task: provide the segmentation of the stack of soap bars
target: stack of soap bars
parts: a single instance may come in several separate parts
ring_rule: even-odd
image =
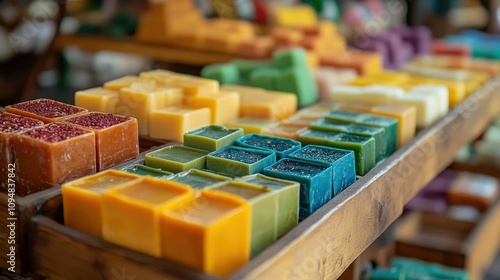
[[[16,194],[22,196],[46,189],[70,180],[91,174],[114,166],[127,160],[137,157],[139,150],[137,121],[132,118],[107,113],[89,112],[85,109],[47,99],[39,99],[11,105],[6,107],[6,112],[0,112],[0,130],[1,170],[6,171],[8,167],[14,170],[16,181]],[[1,188],[4,192],[7,187],[7,172],[2,172],[2,182]]]

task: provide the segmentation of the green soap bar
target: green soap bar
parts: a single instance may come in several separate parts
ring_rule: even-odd
[[[386,141],[387,145],[386,158],[396,151],[398,146],[398,121],[395,119],[373,115],[360,113],[341,110],[335,110],[328,113],[324,118],[329,121],[351,123],[355,123],[357,124],[383,128],[385,129],[387,138]]]
[[[281,74],[281,70],[273,68],[269,68],[265,67],[266,68],[260,68],[256,69],[250,73],[249,81],[251,86],[262,88],[273,91],[278,89],[277,82]]]
[[[155,168],[140,164],[135,164],[123,168],[120,170],[130,173],[142,176],[150,176],[161,179],[165,179],[168,180],[170,179],[175,175],[171,172],[166,171],[159,169],[161,168]]]
[[[302,146],[311,145],[315,145],[328,146],[329,142],[332,140],[337,138],[340,134],[341,133],[315,130],[307,130],[299,135],[299,140],[302,144]]]
[[[273,54],[273,59],[274,65],[280,68],[286,69],[292,67],[304,68],[308,68],[306,52],[302,49],[297,49],[278,51]]]
[[[235,65],[239,73],[239,78],[242,80],[249,80],[250,76],[250,73],[257,69],[261,68],[265,68],[272,67],[271,63],[269,61],[247,60],[235,60],[230,63],[230,64]]]
[[[180,183],[187,185],[195,189],[200,190],[223,182],[230,181],[231,178],[211,173],[196,169],[190,169],[190,170],[176,174],[171,180]]]
[[[236,179],[237,181],[241,181],[252,184],[271,189],[278,192],[277,235],[278,238],[282,236],[298,224],[299,215],[300,184],[297,182],[278,179],[259,174],[255,174]]]
[[[237,176],[249,175],[261,172],[266,167],[276,162],[276,153],[272,151],[245,148],[233,146],[229,146],[220,150],[208,153],[206,165],[207,169],[231,174]]]
[[[278,206],[279,204],[278,193],[269,188],[242,182],[233,181],[212,187],[211,189],[214,190],[229,193],[236,195],[246,200],[251,204],[252,210],[252,221],[251,244],[251,255],[254,256],[271,244],[277,239]]]
[[[213,64],[203,68],[201,72],[202,77],[219,81],[219,83],[224,84],[238,84],[240,79],[238,68],[233,64]]]
[[[244,136],[243,129],[239,128],[228,129],[227,127],[220,125],[212,125],[210,126],[204,127],[184,134],[184,145],[187,146],[200,149],[209,151],[213,151],[218,150],[233,144],[237,138]]]
[[[365,137],[347,134],[341,134],[333,140],[329,141],[328,146],[343,149],[350,150],[354,151],[355,156],[356,170],[356,174],[362,176],[369,172],[376,164],[376,140],[372,137]]]
[[[149,153],[145,155],[145,161],[147,166],[158,168],[175,173],[177,173],[194,168],[201,169],[205,168],[206,155],[210,152],[203,150],[182,146],[169,146]]]
[[[277,82],[277,90],[280,91],[293,93],[297,95],[298,105],[299,107],[303,107],[308,106],[313,104],[317,101],[318,97],[318,91],[317,86],[312,75],[310,71],[307,67],[291,67],[283,70],[280,75]]]
[[[387,152],[387,139],[386,132],[384,128],[368,126],[364,125],[352,124],[348,124],[340,122],[334,122],[323,119],[316,121],[311,123],[311,129],[316,130],[326,131],[337,132],[345,133],[358,136],[368,137],[372,137],[375,139],[376,151],[376,162],[383,160],[386,156]]]

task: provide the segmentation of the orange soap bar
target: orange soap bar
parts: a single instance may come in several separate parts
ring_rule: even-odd
[[[150,111],[149,134],[150,137],[163,140],[170,140],[182,143],[184,134],[188,132],[211,124],[211,112],[209,108],[198,108],[200,109],[182,106],[177,107],[169,107]]]
[[[6,192],[10,189],[10,193],[16,189],[11,186],[17,187],[15,185],[16,180],[14,171],[15,167],[11,149],[11,145],[10,140],[14,133],[18,133],[33,128],[44,125],[42,121],[2,112],[0,112],[0,191]]]
[[[144,82],[142,81],[144,80],[137,76],[133,76],[129,75],[130,76],[126,76],[113,80],[104,83],[104,88],[110,90],[116,90],[114,91],[120,90],[125,87],[129,87],[131,84],[135,83]]]
[[[137,157],[139,153],[138,128],[138,123],[135,118],[127,117],[111,114],[92,112],[78,117],[67,119],[65,122],[69,123],[94,131],[96,136],[96,155],[97,171],[105,170],[126,161]]]
[[[274,27],[272,31],[272,35],[276,43],[285,45],[292,44],[290,45],[300,44],[304,38],[304,36],[302,32],[293,29],[280,27]]]
[[[69,117],[75,116],[80,114],[88,112],[88,110],[83,108],[78,107],[48,99],[36,99],[38,100],[33,100],[15,104],[5,108],[7,112],[32,118],[41,120],[45,123],[57,122]]]
[[[377,73],[382,70],[382,59],[380,54],[371,52],[346,51],[345,53],[337,54],[331,54],[328,56],[324,56],[320,58],[321,65],[331,66],[338,68],[351,68],[356,70],[359,75],[367,75]]]
[[[64,220],[65,225],[79,231],[99,237],[102,237],[102,225],[101,221],[102,217],[101,197],[104,192],[128,182],[142,178],[141,176],[125,172],[114,170],[108,170],[93,175],[82,178],[63,184],[61,188],[63,202]]]
[[[75,95],[75,105],[86,109],[90,111],[95,111],[107,113],[114,113],[116,109],[117,104],[119,100],[119,92],[116,90],[112,90],[104,88],[98,87],[76,92]]]
[[[275,45],[274,37],[266,36],[260,36],[252,40],[246,40],[239,43],[236,54],[242,57],[255,58],[265,58],[270,56]]]
[[[235,120],[239,117],[240,111],[240,97],[239,93],[235,92],[219,92],[215,93],[199,94],[191,98],[186,98],[186,104],[194,108],[209,108],[211,111],[211,124],[227,124]]]
[[[252,210],[250,204],[244,200],[234,195],[208,190],[202,190],[197,198],[183,205],[163,211],[161,215],[161,232],[163,252],[163,257],[206,273],[222,277],[228,276],[241,267],[249,260],[250,251],[251,225]]]
[[[41,127],[35,128],[13,136],[12,141],[13,152],[16,168],[17,191],[19,195],[25,195],[46,189],[73,179],[88,175],[96,172],[96,156],[95,133],[89,130],[85,130],[68,124],[52,123]]]
[[[156,179],[149,177],[145,177],[142,179],[133,181],[105,192],[102,196],[102,235],[105,240],[155,257],[162,257],[162,240],[160,228],[160,215],[166,210],[174,208],[187,203],[193,199],[195,194],[194,190],[185,185],[166,180]]]

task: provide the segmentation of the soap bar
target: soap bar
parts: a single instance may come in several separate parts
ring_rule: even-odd
[[[290,50],[278,51],[273,54],[273,64],[280,68],[285,69],[292,67],[297,67],[306,68],[307,66],[306,52],[302,49],[294,49]],[[290,32],[294,32],[292,29]]]
[[[97,171],[104,170],[131,159],[136,158],[139,154],[138,124],[136,119],[112,114],[98,113],[94,112],[72,118],[66,119],[65,122],[87,129],[94,131],[96,138]]]
[[[262,134],[274,136],[279,137],[286,138],[294,140],[298,140],[299,139],[299,135],[305,131],[310,128],[308,126],[292,124],[283,123],[276,125],[267,127],[262,130]]]
[[[449,108],[453,107],[459,104],[466,97],[467,93],[467,89],[465,83],[462,81],[456,81],[441,79],[412,76],[410,80],[404,85],[409,86],[432,85],[443,85],[448,88],[449,98]]]
[[[483,212],[487,210],[491,204],[495,202],[499,196],[500,190],[499,183],[495,178],[483,175],[464,172],[462,172],[452,181],[448,194],[448,202],[452,205],[468,205],[476,207],[479,210]]]
[[[293,159],[283,159],[274,164],[264,169],[263,174],[269,176],[282,179],[295,181],[300,183],[300,207],[299,214],[300,220],[303,220],[330,200],[332,196],[332,167],[325,164],[314,163]]]
[[[304,27],[312,27],[318,24],[317,17],[315,12],[310,6],[302,4],[297,6],[289,6],[285,5],[277,6],[274,12],[274,19],[277,26],[288,27],[297,27],[295,26]]]
[[[432,96],[438,100],[437,107],[439,117],[444,117],[448,113],[449,109],[449,95],[447,86],[437,85],[423,85],[419,86],[412,87],[409,91],[409,93],[413,93],[424,94]]]
[[[167,259],[212,275],[226,278],[249,261],[250,252],[252,221],[252,207],[248,202],[234,195],[208,190],[202,190],[199,196],[185,204],[163,211],[160,215],[160,229],[162,241],[162,256]]]
[[[240,181],[270,189],[278,193],[278,198],[277,238],[279,238],[285,234],[298,224],[298,219],[300,196],[300,184],[293,181],[283,180],[274,178],[260,174],[256,174],[238,178],[235,181]]]
[[[196,169],[191,169],[177,174],[171,179],[172,181],[187,185],[194,189],[199,190],[231,180],[231,178],[224,176],[211,173]]]
[[[282,70],[277,80],[277,89],[280,91],[294,93],[297,97],[297,104],[301,107],[310,105],[314,104],[317,100],[319,96],[316,82],[311,71],[307,66],[303,67],[294,66]]]
[[[240,43],[237,48],[236,53],[238,57],[250,58],[259,59],[266,58],[270,56],[274,48],[275,44],[274,38],[270,36],[260,36],[250,40],[245,40]],[[240,67],[240,75],[242,73]]]
[[[245,80],[249,80],[250,76],[251,73],[255,70],[261,68],[267,68],[271,67],[271,63],[269,61],[263,60],[235,60],[230,63],[236,66],[240,75],[240,79]],[[233,85],[230,86],[235,87],[233,91],[238,91],[239,86]],[[248,87],[248,89],[253,89],[250,87]],[[245,87],[242,88],[245,89]]]
[[[359,75],[364,75],[376,73],[382,71],[382,58],[380,54],[373,52],[345,51],[345,53],[337,54],[330,54],[327,56],[325,56],[320,59],[321,65],[333,67],[338,68],[348,68],[355,69]]]
[[[435,40],[432,45],[432,53],[438,55],[446,55],[461,56],[468,57],[471,55],[471,51],[468,45],[466,44],[447,44],[446,42],[439,40]]]
[[[328,146],[330,141],[334,139],[337,139],[341,133],[328,131],[312,130],[307,130],[305,131],[299,135],[299,139],[298,139],[302,144],[302,146],[313,145]]]
[[[209,151],[213,151],[218,150],[233,144],[237,138],[243,137],[243,129],[239,128],[229,129],[223,126],[219,125],[212,125],[210,126],[204,127],[184,134],[184,145],[190,147],[201,149]]]
[[[139,83],[144,81],[140,77],[136,76],[133,76],[129,75],[130,76],[124,76],[120,78],[113,80],[104,83],[104,88],[110,91],[118,91],[135,83]]]
[[[45,123],[50,123],[60,121],[66,118],[79,115],[88,111],[86,109],[74,106],[56,101],[48,99],[36,99],[38,100],[33,100],[8,106],[5,108],[6,112],[41,120]]]
[[[356,177],[355,160],[353,151],[314,145],[309,145],[289,155],[289,158],[330,165],[332,168],[332,195],[336,196],[356,181]]]
[[[5,192],[9,189],[12,189],[12,184],[10,188],[8,188],[10,183],[11,185],[16,178],[9,178],[9,174],[15,174],[9,171],[15,170],[14,161],[12,153],[11,140],[10,140],[14,133],[18,133],[29,129],[38,127],[43,125],[42,121],[25,117],[15,115],[7,113],[0,112],[0,190]]]
[[[203,68],[201,72],[201,76],[208,79],[217,80],[221,84],[237,84],[240,80],[240,74],[238,68],[235,64],[228,63],[226,64],[215,64],[209,65]]]
[[[320,120],[311,124],[311,128],[314,130],[330,131],[333,132],[346,133],[352,135],[366,137],[370,138],[371,137],[375,139],[376,155],[376,162],[383,160],[387,154],[388,141],[386,132],[384,128],[355,124],[347,124],[339,122],[335,122],[324,120]]]
[[[439,111],[438,106],[439,100],[437,96],[415,93],[407,93],[399,98],[397,102],[398,105],[411,105],[416,107],[417,115],[417,127],[425,127],[431,124],[436,121],[439,117]]]
[[[115,170],[107,170],[93,175],[82,178],[63,184],[61,188],[64,214],[64,225],[70,227],[84,233],[99,237],[102,237],[102,226],[101,222],[102,214],[101,199],[104,192],[135,180],[140,180],[141,176]]]
[[[343,149],[350,150],[354,151],[356,164],[356,174],[362,176],[369,172],[376,164],[376,142],[374,138],[370,137],[364,137],[352,135],[344,134],[340,134],[338,137],[333,139],[328,142],[328,146]]]
[[[235,144],[238,146],[248,148],[265,150],[272,151],[276,153],[276,159],[279,160],[286,157],[291,153],[300,149],[301,147],[301,143],[297,141],[280,137],[268,136],[260,134],[249,134],[240,138],[236,139]]]
[[[195,194],[194,190],[184,185],[169,181],[156,179],[148,177],[144,177],[112,189],[104,193],[101,200],[102,210],[102,236],[106,241],[156,257],[162,257],[162,236],[160,224],[160,214],[169,209],[175,208],[188,202],[193,199]]]
[[[14,160],[16,167],[17,193],[22,196],[49,188],[73,179],[88,175],[96,172],[96,155],[95,132],[79,128],[65,124],[55,123],[51,123],[43,126],[29,130],[19,134],[14,135],[11,139]]]
[[[185,133],[211,124],[211,112],[209,108],[204,108],[196,109],[182,106],[180,107],[169,107],[161,109],[152,110],[149,115],[149,136],[153,138],[165,140],[172,140],[178,142],[182,142]]]
[[[240,95],[236,92],[216,92],[218,93],[203,94],[199,94],[191,98],[186,98],[186,104],[194,108],[209,108],[211,111],[211,122],[214,124],[221,124],[225,125],[235,120],[239,117],[240,113]]]
[[[358,77],[357,72],[351,69],[337,69],[329,67],[319,67],[312,72],[318,85],[320,100],[327,100],[329,97],[330,90],[333,86],[343,84],[347,84],[354,80]]]
[[[133,165],[124,167],[121,170],[126,172],[142,176],[150,176],[155,178],[169,180],[175,175],[171,172],[162,170],[163,169],[150,167],[142,164],[135,164]]]
[[[276,162],[276,155],[273,151],[265,150],[252,149],[233,146],[229,146],[220,150],[212,152],[206,156],[206,165],[207,169],[227,173],[238,176],[250,175],[261,172],[266,167]]]
[[[195,96],[199,94],[205,94],[214,93],[219,91],[219,82],[215,80],[207,79],[193,76],[183,75],[179,78],[174,80],[169,83],[170,86],[182,88],[185,95],[190,96]]]
[[[233,128],[239,128],[243,129],[244,133],[244,134],[257,133],[263,133],[266,128],[273,127],[279,124],[279,122],[277,121],[270,120],[266,119],[246,118],[240,118],[228,124],[228,127]]]
[[[90,111],[94,111],[108,113],[115,113],[116,108],[119,100],[119,91],[102,88],[98,87],[76,92],[75,95],[75,105],[79,107],[84,108]]]
[[[322,118],[322,116],[310,116],[306,114],[301,114],[300,112],[282,121],[283,124],[295,125],[300,126],[304,126],[309,127],[311,123],[318,120]]]
[[[205,168],[206,156],[208,151],[201,150],[183,146],[169,146],[150,152],[145,155],[145,162],[147,166],[158,168],[175,173],[177,173],[188,170],[192,168],[201,169]]]
[[[260,68],[255,70],[251,72],[249,79],[249,84],[256,87],[262,88],[268,90],[278,90],[278,80],[283,70],[269,67],[265,68]]]
[[[278,207],[279,203],[278,192],[268,188],[242,182],[232,181],[211,188],[211,190],[235,195],[245,200],[251,205],[252,209],[251,236],[251,256],[255,256],[264,249],[271,244],[277,239]]]

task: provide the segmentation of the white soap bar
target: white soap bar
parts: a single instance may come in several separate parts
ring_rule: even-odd
[[[436,95],[430,95],[418,93],[408,93],[401,96],[397,102],[398,104],[405,105],[415,105],[417,112],[417,127],[423,127],[427,126],[431,124],[439,118],[439,110],[438,106],[439,100]]]
[[[399,87],[379,85],[370,85],[372,86],[367,86],[363,88],[362,95],[362,102],[366,103],[377,104],[377,105],[382,104],[390,104],[396,102],[400,96],[404,95],[404,90]]]
[[[463,81],[470,77],[469,70],[461,70],[443,69],[432,67],[423,66],[412,64],[408,64],[403,67],[403,70],[411,74],[419,76],[442,79],[458,81]]]
[[[345,85],[335,85],[337,86],[333,86],[330,90],[330,100],[334,101],[343,102],[361,102],[362,100],[362,87]]]
[[[448,113],[449,109],[449,96],[448,89],[446,86],[438,85],[423,85],[419,86],[416,86],[411,88],[410,92],[412,93],[416,93],[432,95],[436,95],[439,101],[438,105],[439,111],[439,117],[443,117],[444,116]]]

